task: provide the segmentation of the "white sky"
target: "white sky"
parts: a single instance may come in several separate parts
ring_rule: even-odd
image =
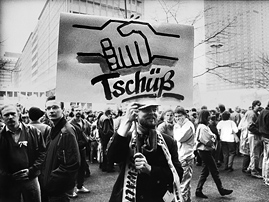
[[[21,53],[29,37],[31,32],[33,31],[37,24],[39,16],[47,0],[0,0],[0,39],[1,43],[0,50],[0,57],[2,57],[5,52],[10,52]]]

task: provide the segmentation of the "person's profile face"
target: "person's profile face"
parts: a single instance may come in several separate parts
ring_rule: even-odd
[[[63,109],[61,109],[61,103],[54,100],[50,100],[48,101],[47,101],[45,106],[46,108],[46,113],[49,119],[54,120],[60,119],[63,115]]]
[[[261,103],[257,103],[259,104],[255,105],[253,110],[256,112],[260,111],[261,107]]]

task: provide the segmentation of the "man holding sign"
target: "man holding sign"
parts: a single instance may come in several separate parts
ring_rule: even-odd
[[[114,186],[110,200],[111,202],[132,201],[140,201],[151,202],[165,201],[170,202],[174,200],[177,201],[181,201],[180,182],[183,172],[181,165],[178,159],[177,146],[176,142],[168,135],[162,135],[156,131],[157,119],[157,113],[158,107],[155,103],[143,104],[134,103],[129,106],[124,117],[122,119],[120,125],[108,150],[108,158],[112,161],[119,163],[122,167],[117,180]]]
[[[168,202],[175,201],[182,201],[180,190],[180,179],[182,175],[182,169],[178,158],[176,142],[169,136],[160,134],[156,131],[157,117],[157,103],[144,104],[147,101],[153,100],[164,105],[179,105],[192,105],[192,89],[193,85],[192,74],[194,35],[194,28],[190,26],[174,24],[164,24],[152,25],[147,22],[117,19],[111,19],[103,17],[81,15],[61,14],[60,23],[57,72],[57,84],[56,93],[60,100],[69,101],[100,103],[111,103],[140,102],[130,106],[126,114],[121,121],[119,128],[113,136],[107,155],[110,161],[120,163],[123,167],[113,190],[110,201],[138,201],[153,202],[164,201]],[[130,132],[132,125],[135,130]],[[67,88],[70,93],[65,93]]]

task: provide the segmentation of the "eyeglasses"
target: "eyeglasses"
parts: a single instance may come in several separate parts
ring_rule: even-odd
[[[51,106],[46,107],[46,110],[52,110],[50,109],[55,110],[56,110],[60,108],[59,106],[55,105]]]

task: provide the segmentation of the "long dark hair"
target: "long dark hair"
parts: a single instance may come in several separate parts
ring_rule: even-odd
[[[198,124],[201,124],[208,125],[209,119],[208,118],[210,117],[210,113],[209,110],[203,109],[205,110],[201,110],[199,114],[198,120]]]

